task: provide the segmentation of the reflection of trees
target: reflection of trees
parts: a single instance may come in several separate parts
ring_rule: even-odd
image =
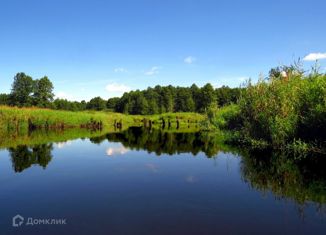
[[[309,201],[315,202],[318,210],[325,210],[326,196],[326,172],[324,168],[326,161],[325,156],[309,156],[303,159],[295,159],[280,153],[263,151],[246,153],[242,155],[241,171],[244,181],[248,182],[251,187],[264,193],[271,191],[278,198],[286,198],[294,200],[299,207],[299,211],[303,213],[304,204]]]
[[[188,133],[179,133],[163,132],[159,130],[134,127],[135,128],[130,128],[124,132],[107,134],[106,137],[110,142],[120,142],[126,147],[137,150],[144,149],[150,152],[155,152],[158,156],[164,153],[172,155],[172,154],[187,153],[189,152],[196,156],[200,152],[204,152],[206,156],[211,157],[217,154],[221,150],[221,146],[216,140],[213,135],[204,132]],[[102,138],[98,138],[96,139],[92,139],[92,142],[98,143]]]
[[[29,147],[25,145],[22,145],[15,148],[9,148],[8,150],[10,154],[12,162],[13,167],[16,173],[17,172],[21,172],[27,168],[28,168],[33,165],[37,164],[45,168],[51,160],[52,156],[51,152],[53,148],[52,144],[43,144],[41,145],[36,145],[32,147]]]

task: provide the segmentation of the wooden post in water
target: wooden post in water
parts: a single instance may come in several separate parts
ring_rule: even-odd
[[[179,129],[179,119],[176,119],[176,123],[177,123],[176,129]]]
[[[147,119],[145,118],[143,118],[143,125],[146,129],[147,125]]]
[[[122,121],[121,118],[118,124],[118,129],[120,129],[121,131],[122,127]]]
[[[164,118],[161,118],[162,122],[162,129],[165,129],[165,122]]]

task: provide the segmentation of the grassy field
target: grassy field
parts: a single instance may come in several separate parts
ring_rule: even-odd
[[[32,126],[35,129],[54,129],[85,128],[92,127],[91,123],[101,123],[101,128],[110,131],[114,130],[114,123],[122,123],[122,129],[125,129],[131,126],[140,126],[150,122],[153,127],[162,125],[162,118],[171,124],[171,128],[175,128],[178,124],[180,128],[191,126],[198,126],[201,121],[205,118],[203,115],[192,113],[168,113],[160,115],[148,115],[144,116],[138,115],[127,115],[118,113],[98,111],[87,111],[79,112],[63,111],[35,108],[21,108],[4,106],[0,106],[0,132],[5,133],[27,133]]]

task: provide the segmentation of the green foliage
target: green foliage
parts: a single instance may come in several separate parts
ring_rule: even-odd
[[[86,108],[92,110],[98,110],[98,111],[106,109],[106,104],[107,102],[100,97],[94,97],[96,98],[92,98],[87,104]]]
[[[108,99],[106,106],[107,108],[108,109],[112,111],[115,110],[117,104],[120,98],[116,97]]]
[[[51,103],[50,108],[60,110],[78,111],[81,111],[86,110],[87,103],[84,100],[80,102],[74,101],[69,101],[65,99],[55,99],[53,103]]]
[[[241,172],[243,179],[248,182],[250,186],[264,193],[265,194],[272,191],[276,196],[282,198],[286,197],[291,199],[303,206],[307,204],[306,202],[317,202],[317,206],[320,210],[320,205],[326,202],[326,176],[324,167],[326,162],[326,157],[319,155],[310,155],[305,158],[294,158],[283,153],[285,152],[254,150],[256,151],[242,152]]]
[[[50,102],[52,101],[54,96],[53,91],[53,85],[51,81],[46,76],[42,78],[34,81],[34,88],[33,101],[34,105],[38,106],[39,107],[48,107],[50,106]]]
[[[28,131],[29,126],[29,122],[39,129],[46,129],[47,127],[50,129],[55,129],[63,127],[68,128],[80,128],[83,124],[84,126],[92,121],[96,122],[100,122],[103,124],[103,128],[114,128],[113,124],[115,120],[122,121],[124,129],[135,123],[134,122],[134,118],[128,115],[124,115],[117,113],[111,113],[92,111],[76,112],[35,108],[20,108],[14,107],[0,106],[0,133],[15,132],[19,133]]]
[[[237,103],[240,96],[241,92],[243,89],[239,88],[230,88],[226,86],[222,86],[222,87],[216,89],[215,92],[217,99],[217,103],[219,107],[220,107],[234,103]]]
[[[18,73],[15,77],[10,96],[3,94],[0,95],[0,105],[7,105],[23,107],[38,106],[36,107],[47,108],[62,110],[81,111],[86,109],[91,110],[107,110],[128,114],[134,114],[149,115],[160,114],[168,112],[198,112],[203,113],[212,105],[216,105],[223,106],[229,104],[238,100],[240,93],[238,88],[234,88],[222,87],[215,90],[212,85],[208,83],[204,87],[200,88],[193,84],[190,88],[186,87],[175,87],[170,85],[164,87],[160,86],[150,87],[143,91],[138,90],[125,93],[121,98],[115,97],[105,101],[100,97],[96,97],[87,102],[69,101],[65,99],[55,99],[53,102],[53,84],[46,76],[40,79],[35,80],[23,73]]]
[[[9,100],[10,96],[7,94],[0,94],[0,105],[8,105],[9,104]]]
[[[292,74],[283,79],[270,77],[268,81],[262,79],[255,85],[248,84],[246,91],[243,94],[239,103],[242,117],[244,122],[243,130],[243,134],[255,139],[262,139],[267,141],[276,146],[283,146],[287,143],[295,138],[302,138],[303,140],[320,139],[324,139],[325,135],[321,130],[326,130],[326,110],[325,102],[326,76],[317,74],[305,76],[298,72],[292,71]]]
[[[199,110],[197,111],[201,112],[205,112],[211,105],[216,103],[216,97],[213,86],[209,83],[202,87],[199,93],[199,98],[198,100],[199,104],[198,103]]]
[[[209,108],[207,113],[208,119],[214,126],[221,130],[234,130],[240,128],[241,121],[240,118],[240,110],[239,106],[235,104],[230,105],[219,108],[215,107],[217,106],[212,106]]]
[[[34,82],[32,78],[24,73],[17,73],[15,77],[14,76],[14,81],[12,85],[12,88],[10,96],[10,103],[11,105],[15,105],[20,107],[25,106],[31,106],[32,104],[32,99],[31,94],[33,93],[34,87]]]
[[[164,87],[158,86],[141,91],[133,91],[126,93],[119,99],[114,99],[115,105],[110,106],[117,112],[133,114],[158,114],[168,112],[195,112],[204,113],[212,105],[217,105],[218,101],[222,106],[237,101],[240,95],[240,88],[231,88],[225,87],[214,89],[212,85],[208,83],[200,89],[194,83],[190,88],[186,87],[178,87],[168,86]]]

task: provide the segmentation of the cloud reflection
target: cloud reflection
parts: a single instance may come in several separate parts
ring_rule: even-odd
[[[58,149],[62,149],[63,148],[71,145],[72,143],[72,141],[68,141],[64,142],[60,142],[56,143],[56,145]]]
[[[118,146],[120,147],[110,147],[106,149],[106,154],[107,156],[122,155],[128,152],[130,150],[122,146]]]

